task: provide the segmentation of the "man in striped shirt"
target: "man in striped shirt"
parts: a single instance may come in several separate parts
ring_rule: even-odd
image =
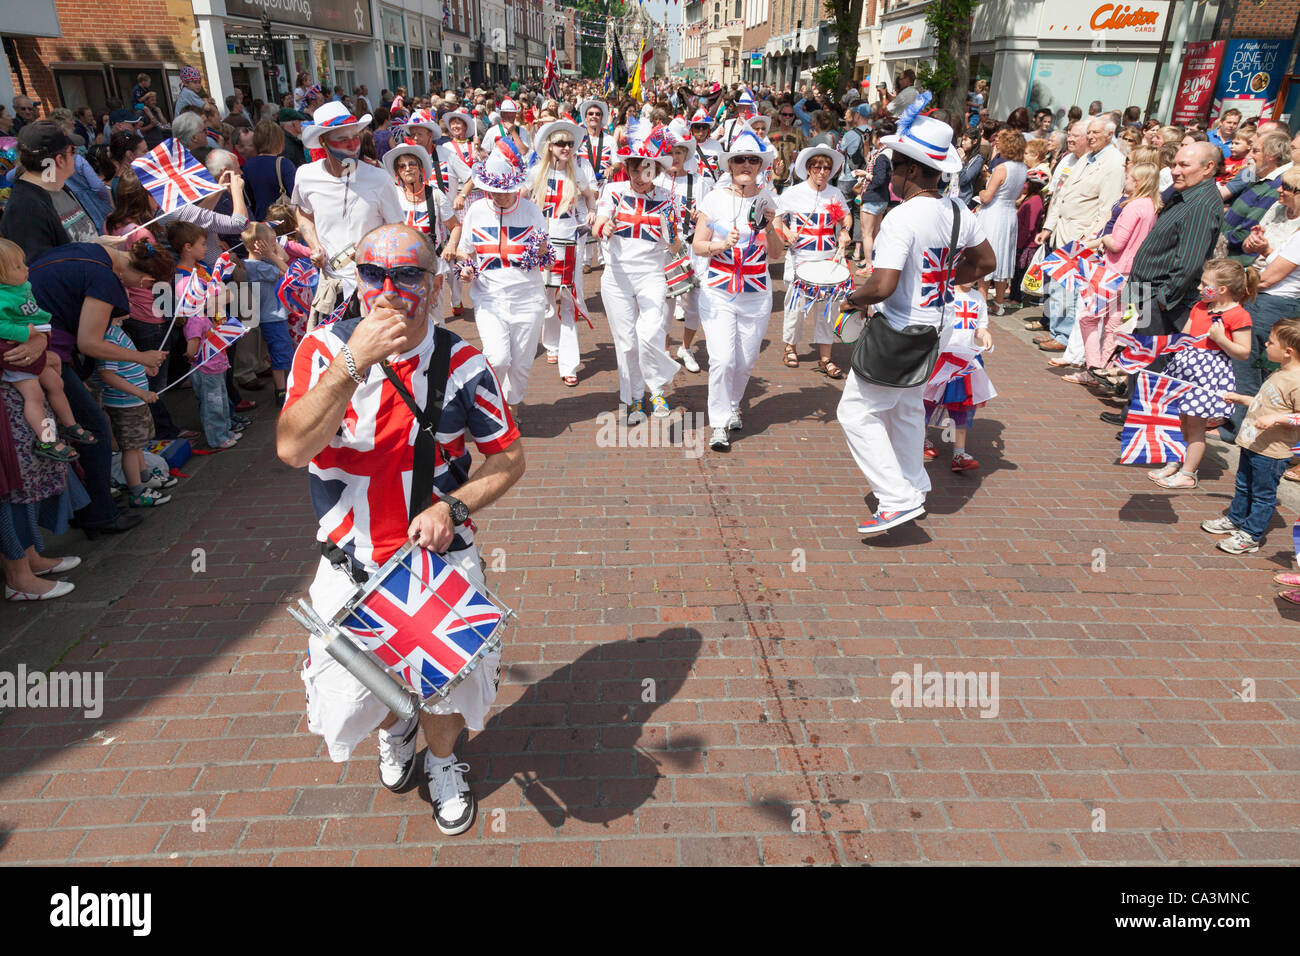
[[[1160,210],[1156,222],[1139,247],[1125,289],[1139,313],[1138,334],[1167,335],[1181,330],[1198,295],[1198,284],[1204,263],[1211,255],[1225,215],[1214,177],[1220,152],[1209,142],[1194,142],[1182,147],[1177,154],[1172,168],[1173,194]],[[1100,417],[1110,424],[1124,424],[1125,414],[1105,412]]]
[[[1265,213],[1278,199],[1281,175],[1292,166],[1292,151],[1290,139],[1285,132],[1272,131],[1256,138],[1251,147],[1251,159],[1258,179],[1238,195],[1226,213],[1222,230],[1227,242],[1229,255],[1240,257],[1243,253],[1242,245],[1254,226],[1260,223]]]

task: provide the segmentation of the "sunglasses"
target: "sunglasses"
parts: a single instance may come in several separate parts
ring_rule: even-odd
[[[426,269],[415,266],[400,266],[392,269],[388,269],[371,263],[361,263],[356,266],[357,276],[368,285],[381,286],[390,278],[395,286],[412,287],[420,284],[428,273]]]
[[[574,141],[570,140],[565,140],[563,141],[554,141],[550,144],[556,148],[567,149],[571,149],[574,145]]]
[[[1279,183],[1279,191],[1284,191],[1291,193],[1300,192],[1300,187],[1291,186],[1285,183]]]
[[[826,163],[817,163],[815,164],[811,163],[806,167],[811,171],[824,170],[828,171],[833,168],[833,164],[828,162]]]
[[[399,161],[396,165],[397,170],[415,169],[422,169],[422,164],[417,161],[411,160],[406,161]]]
[[[733,157],[730,161],[734,163],[746,165],[761,165],[762,160],[758,157],[748,156],[742,157]]]
[[[778,115],[783,118],[792,118],[795,114],[792,112],[782,112]]]

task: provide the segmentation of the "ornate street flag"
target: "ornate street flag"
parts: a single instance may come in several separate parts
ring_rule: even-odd
[[[560,95],[560,90],[558,77],[557,60],[553,33],[548,40],[548,45],[544,68],[543,91],[550,98],[558,99]]]
[[[164,214],[197,201],[222,189],[211,176],[201,162],[196,159],[175,139],[168,139],[144,155],[132,161],[131,165],[141,184],[152,194]]]

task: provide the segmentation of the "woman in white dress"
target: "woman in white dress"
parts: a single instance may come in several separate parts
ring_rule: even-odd
[[[977,214],[980,222],[996,255],[997,265],[992,273],[980,281],[980,292],[987,300],[991,278],[996,298],[988,301],[990,314],[1001,315],[1009,284],[1015,272],[1017,236],[1017,201],[1023,190],[1028,170],[1023,161],[1025,146],[1023,135],[1016,130],[1004,129],[996,135],[993,157],[996,164],[990,171],[986,186],[977,196],[981,204]]]

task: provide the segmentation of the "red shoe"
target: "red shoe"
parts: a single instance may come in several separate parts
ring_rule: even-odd
[[[256,407],[256,402],[254,401],[245,399],[240,401],[235,407],[235,412],[242,412],[250,410]]]
[[[459,317],[463,314],[464,310],[464,306],[454,306],[452,310],[452,317]]]
[[[951,465],[951,470],[958,473],[979,468],[979,462],[969,454],[963,452],[953,457]]]
[[[938,457],[937,449],[931,440],[926,439],[924,443],[923,456],[925,461],[932,461]]]

